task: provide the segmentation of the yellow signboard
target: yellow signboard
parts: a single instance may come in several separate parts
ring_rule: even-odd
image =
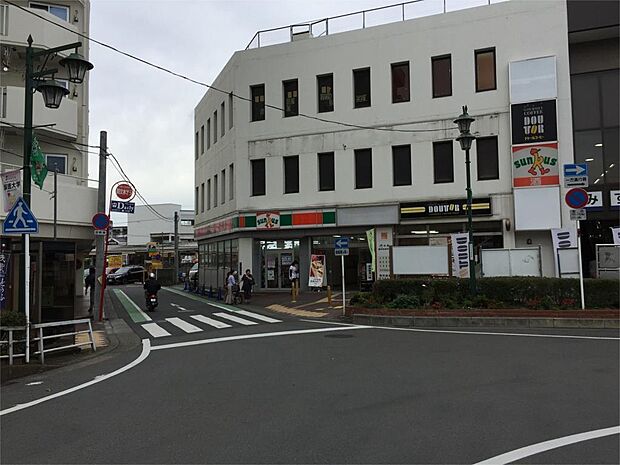
[[[163,264],[161,261],[157,260],[152,260],[151,264],[151,268],[152,270],[163,269]]]
[[[108,256],[108,266],[114,268],[118,268],[122,267],[122,256],[120,255],[111,255],[113,256]]]
[[[150,257],[154,256],[158,254],[157,247],[157,243],[153,242],[149,242],[148,244],[147,242],[147,250],[149,257]]]

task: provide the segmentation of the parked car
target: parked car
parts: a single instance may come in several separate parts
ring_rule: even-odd
[[[144,278],[145,271],[144,267],[140,266],[126,266],[120,268],[113,273],[107,276],[107,282],[110,284],[125,284],[135,282],[142,282]]]
[[[192,287],[196,286],[198,282],[198,263],[195,263],[189,271],[188,276],[189,281]]]
[[[119,268],[120,267],[107,267],[106,270],[105,275],[106,273],[106,277],[110,275],[115,273]]]

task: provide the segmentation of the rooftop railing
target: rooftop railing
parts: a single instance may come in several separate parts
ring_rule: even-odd
[[[502,2],[507,0],[413,0],[405,2],[368,9],[286,26],[257,31],[245,49],[258,48],[271,45],[318,37],[401,21],[479,6]]]

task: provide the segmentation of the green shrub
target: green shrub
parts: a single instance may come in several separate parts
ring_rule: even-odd
[[[0,312],[0,326],[5,327],[11,327],[26,326],[26,321],[25,314],[19,312],[13,311],[5,311]]]
[[[403,309],[418,308],[420,307],[420,300],[417,296],[413,295],[409,295],[401,294],[392,301],[387,305],[390,308],[399,308]]]

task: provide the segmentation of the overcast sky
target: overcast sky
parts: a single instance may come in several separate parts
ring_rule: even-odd
[[[91,37],[139,57],[203,82],[211,83],[235,51],[244,49],[256,31],[392,4],[390,0],[225,0],[91,0]],[[207,89],[142,64],[91,42],[90,61],[96,66],[90,74],[90,145],[99,145],[99,131],[107,130],[109,151],[117,157],[128,175],[149,203],[179,202],[184,208],[193,209],[193,110]],[[425,0],[418,4],[407,6],[406,16],[431,14],[443,10],[444,0]],[[396,19],[401,14],[399,8],[367,16],[367,25],[390,18]],[[446,0],[449,11],[467,5],[486,4],[488,0]],[[90,178],[98,176],[98,156],[90,155]],[[108,163],[108,187],[121,178]],[[341,21],[340,27],[347,28],[361,23],[361,16]],[[125,214],[115,219],[123,223]],[[330,24],[330,33],[336,27]]]

